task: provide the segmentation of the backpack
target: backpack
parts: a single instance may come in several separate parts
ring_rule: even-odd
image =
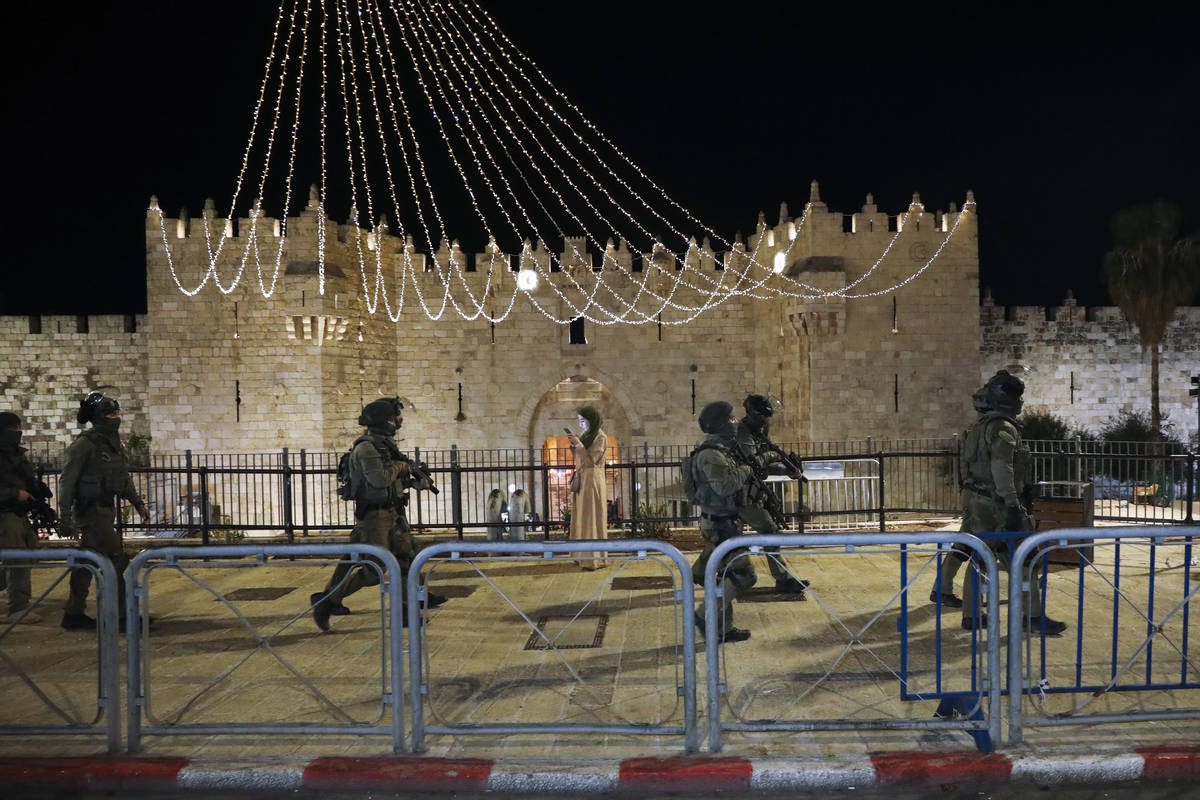
[[[338,497],[344,501],[351,501],[355,498],[352,493],[352,489],[350,477],[350,457],[354,448],[353,444],[351,448],[341,455],[337,465],[336,474],[336,493]]]
[[[712,449],[725,450],[722,446],[712,443],[702,443],[693,450],[689,455],[684,457],[680,463],[681,481],[685,496],[690,504],[697,505],[705,505],[710,503],[712,493],[706,484],[697,480],[694,464],[694,460],[697,454],[706,449]]]

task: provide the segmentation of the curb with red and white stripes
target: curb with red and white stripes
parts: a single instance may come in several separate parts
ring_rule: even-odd
[[[1103,755],[1023,756],[974,752],[899,752],[823,761],[703,755],[631,758],[616,762],[503,763],[488,759],[405,756],[356,758],[323,757],[304,762],[261,764],[246,762],[134,757],[0,758],[0,784],[62,788],[162,790],[181,789],[370,790],[485,790],[515,792],[690,791],[849,789],[874,785],[1026,782],[1049,784],[1090,784],[1144,779],[1200,782],[1200,745],[1162,745]]]

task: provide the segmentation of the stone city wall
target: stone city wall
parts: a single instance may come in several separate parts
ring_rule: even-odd
[[[1079,307],[1071,297],[1058,308],[1028,307],[997,308],[987,297],[981,310],[982,353],[981,380],[1003,367],[1022,375],[1026,383],[1026,409],[1050,412],[1068,420],[1074,426],[1096,432],[1121,411],[1139,411],[1149,414],[1151,356],[1143,352],[1136,327],[1126,321],[1119,307]],[[1179,308],[1174,319],[1168,326],[1160,349],[1159,386],[1161,411],[1184,442],[1197,431],[1196,399],[1188,396],[1189,377],[1200,374],[1200,307]]]

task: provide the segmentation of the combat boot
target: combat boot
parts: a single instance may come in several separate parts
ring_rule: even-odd
[[[62,628],[69,630],[90,630],[94,631],[96,628],[96,620],[93,618],[83,613],[77,614],[64,613],[60,624]]]

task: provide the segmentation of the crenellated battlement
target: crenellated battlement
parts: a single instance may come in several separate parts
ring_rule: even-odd
[[[985,291],[980,308],[980,326],[1017,329],[1034,327],[1041,328],[1051,328],[1062,327],[1077,331],[1080,327],[1093,326],[1098,330],[1105,326],[1126,325],[1127,321],[1121,309],[1115,306],[1101,306],[1087,307],[1079,305],[1069,290],[1061,306],[996,306],[989,291]],[[1200,307],[1178,307],[1171,325],[1177,327],[1200,327]]]
[[[98,339],[116,334],[137,335],[145,328],[146,315],[123,314],[75,315],[36,314],[32,315],[10,315],[0,316],[0,338],[17,338],[23,336],[84,336]]]

